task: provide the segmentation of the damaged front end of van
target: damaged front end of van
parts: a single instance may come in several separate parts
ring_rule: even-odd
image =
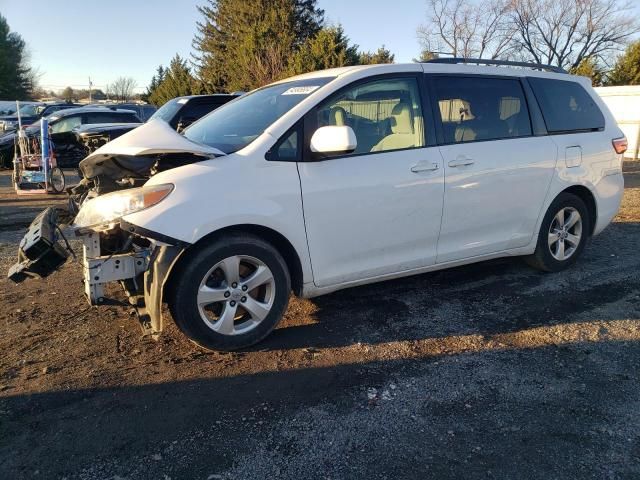
[[[71,256],[80,262],[83,269],[84,292],[91,305],[123,305],[122,301],[108,297],[107,283],[118,282],[125,291],[129,305],[135,307],[145,334],[156,335],[164,328],[161,310],[165,285],[170,271],[188,243],[148,229],[127,220],[129,215],[151,209],[157,210],[157,216],[162,214],[164,201],[176,194],[174,183],[144,184],[157,173],[181,166],[211,159],[225,154],[217,149],[193,142],[178,134],[162,121],[152,121],[94,151],[79,164],[84,177],[71,191],[67,209],[49,207],[35,218],[19,245],[18,262],[11,267],[8,277],[18,283],[32,277],[45,277],[57,271]],[[73,237],[82,242],[82,253],[77,255],[71,247]]]

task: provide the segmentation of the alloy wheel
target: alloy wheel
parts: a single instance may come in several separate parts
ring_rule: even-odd
[[[564,261],[570,258],[577,250],[582,238],[583,223],[582,218],[578,210],[572,207],[564,207],[555,215],[551,223],[548,235],[548,246],[551,254],[557,261]]]
[[[224,335],[235,335],[244,334],[256,328],[266,317],[272,308],[275,297],[275,280],[273,274],[264,262],[254,257],[237,255],[226,258],[214,265],[206,274],[200,284],[197,295],[197,305],[203,321],[211,330]]]

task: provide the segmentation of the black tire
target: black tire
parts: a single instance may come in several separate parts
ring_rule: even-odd
[[[187,252],[185,259],[177,266],[177,270],[172,274],[171,287],[167,293],[167,303],[176,324],[187,337],[202,348],[213,350],[231,351],[248,347],[257,343],[266,337],[278,324],[287,308],[291,287],[290,275],[286,263],[281,255],[272,245],[257,237],[247,234],[231,234],[220,238],[210,244],[191,252]],[[258,323],[253,329],[245,333],[230,335],[219,333],[210,328],[202,317],[198,305],[197,298],[200,285],[210,269],[223,260],[235,256],[245,256],[257,259],[271,270],[274,288],[271,308],[265,318]],[[238,302],[238,308],[243,306]]]
[[[557,272],[565,269],[574,264],[582,252],[590,235],[592,218],[591,220],[588,210],[583,200],[579,197],[570,193],[561,193],[552,203],[546,213],[541,225],[536,248],[534,254],[524,258],[526,262],[531,266],[542,271],[549,272]],[[579,243],[571,255],[562,261],[555,258],[552,252],[552,248],[549,244],[549,234],[556,215],[563,209],[575,209],[579,213],[581,222],[581,234]]]

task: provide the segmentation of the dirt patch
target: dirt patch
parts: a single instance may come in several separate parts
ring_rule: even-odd
[[[229,354],[205,353],[188,342],[172,324],[157,342],[142,337],[135,318],[120,307],[89,308],[82,295],[80,267],[72,262],[51,277],[17,286],[0,279],[0,478],[292,478],[640,478],[640,319],[640,253],[640,167],[627,163],[624,205],[614,224],[591,241],[576,267],[553,276],[533,272],[517,259],[490,262],[347,290],[310,301],[293,299],[280,329],[251,351]],[[0,175],[0,269],[4,272],[13,260],[24,220],[59,197],[17,201],[7,188],[5,175]]]

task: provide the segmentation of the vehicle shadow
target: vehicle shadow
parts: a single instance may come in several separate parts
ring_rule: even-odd
[[[563,272],[550,274],[535,271],[518,258],[491,261],[349,289],[312,299],[314,323],[296,324],[295,317],[285,317],[282,327],[257,346],[256,350],[339,347],[362,343],[369,344],[471,334],[490,335],[583,320],[593,308],[622,301],[637,292],[640,257],[635,239],[640,238],[640,223],[614,223],[600,235],[591,240],[583,255],[574,266]],[[608,314],[604,308],[603,320],[613,319],[618,313]]]
[[[639,342],[602,342],[597,347],[608,363],[593,362],[578,344],[574,349],[549,347],[509,352],[486,351],[461,354],[450,361],[438,362],[439,358],[417,358],[300,369],[119,388],[57,391],[0,398],[0,477],[5,478],[58,478],[68,475],[79,478],[160,478],[211,478],[208,474],[236,466],[245,455],[254,456],[259,446],[267,450],[254,462],[266,462],[271,458],[280,459],[283,468],[305,453],[295,445],[306,445],[301,437],[316,435],[318,456],[327,447],[326,465],[362,465],[357,477],[376,478],[486,478],[487,464],[498,478],[522,478],[522,472],[535,471],[543,478],[584,478],[578,472],[605,464],[612,455],[619,459],[612,468],[628,473],[635,467],[622,457],[634,453],[623,445],[628,439],[611,432],[617,421],[628,422],[626,427],[637,434],[640,424],[633,410],[637,404],[638,380],[627,375],[640,357]],[[406,375],[409,366],[422,384],[399,382],[393,398],[407,410],[403,412],[392,406],[376,415],[380,400],[371,401],[365,392],[372,386],[382,387],[388,376],[401,371]],[[346,422],[354,410],[360,418],[393,423],[391,427]],[[301,423],[289,422],[296,414],[309,405],[314,407]],[[335,457],[330,444],[344,442],[343,454]],[[275,472],[265,478],[297,478]],[[481,445],[482,455],[468,456]],[[403,394],[411,399],[411,404],[402,403]],[[368,445],[366,451],[351,445]]]

